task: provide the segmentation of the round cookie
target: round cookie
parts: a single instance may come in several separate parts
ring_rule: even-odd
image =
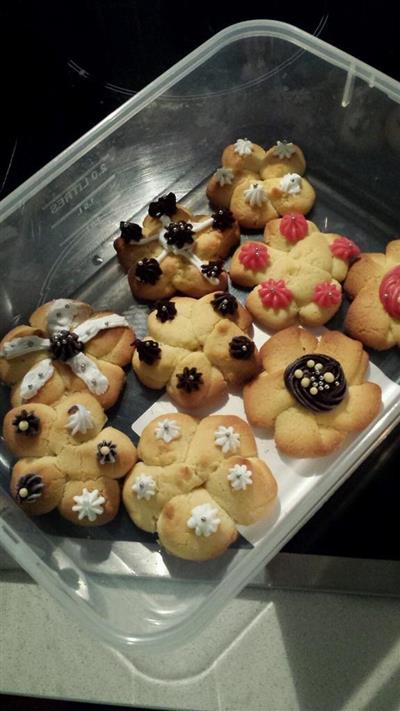
[[[161,467],[146,465],[140,461],[125,480],[122,494],[124,503],[131,520],[140,528],[149,532],[155,532],[157,528],[157,521],[162,510],[166,503],[175,496],[187,493],[202,484],[202,480],[196,473],[195,469],[186,464],[177,462],[170,465]]]
[[[63,471],[67,472],[69,478],[82,480],[82,478],[94,480],[98,477],[116,479],[122,477],[135,463],[137,459],[136,449],[130,439],[120,431],[112,427],[106,427],[93,438],[80,444],[66,445],[60,452],[57,459],[58,464]]]
[[[278,213],[268,195],[268,186],[267,182],[249,177],[242,180],[235,188],[232,194],[230,208],[235,218],[242,227],[249,229],[262,229],[268,221],[277,217]]]
[[[312,233],[319,231],[316,225],[312,222],[308,220],[300,213],[293,212],[286,215],[284,220],[282,217],[269,221],[265,226],[263,238],[264,242],[275,249],[289,252],[296,245],[298,241],[308,236]]]
[[[49,445],[52,452],[59,453],[64,446],[69,445],[75,445],[91,439],[99,433],[104,426],[107,419],[105,414],[99,402],[88,393],[84,392],[80,392],[71,394],[63,398],[55,407],[56,417],[49,435]]]
[[[56,419],[56,414],[53,408],[43,404],[35,403],[34,405],[26,407],[19,406],[8,411],[5,416],[3,422],[3,436],[7,447],[16,457],[40,457],[52,453],[49,444],[50,435]]]
[[[190,442],[197,428],[197,420],[189,415],[177,412],[165,415],[160,415],[149,423],[143,430],[138,447],[138,456],[149,465],[164,467],[169,465],[176,461],[185,461]]]
[[[267,151],[259,169],[260,174],[263,179],[278,178],[283,176],[288,173],[297,173],[302,176],[305,173],[306,163],[303,153],[299,146],[292,143],[277,141],[276,145],[272,147]]]
[[[258,174],[250,171],[233,169],[229,167],[220,167],[213,175],[210,179],[207,186],[207,197],[212,205],[224,208],[229,209],[232,195],[235,188],[243,179],[249,178],[258,179]]]
[[[273,178],[265,180],[265,191],[274,208],[279,215],[284,215],[292,212],[296,212],[306,215],[312,208],[316,198],[315,192],[311,184],[303,177],[296,173],[289,173],[279,178]]]
[[[10,493],[24,511],[30,515],[41,515],[52,511],[59,503],[63,494],[65,483],[65,474],[58,468],[56,458],[48,456],[39,459],[25,458],[19,460],[12,469],[10,485]]]
[[[233,144],[228,145],[224,150],[222,156],[222,163],[223,167],[232,169],[238,171],[250,171],[255,173],[259,173],[262,164],[265,157],[265,151],[260,145],[253,143],[246,138],[239,139]]]
[[[188,449],[186,462],[194,466],[201,475],[207,477],[225,460],[233,456],[256,457],[257,453],[256,443],[252,432],[247,423],[239,417],[232,415],[211,415],[200,421]]]
[[[233,521],[224,510],[220,508],[204,489],[196,489],[188,494],[180,495],[173,498],[165,505],[157,522],[157,530],[161,545],[170,553],[186,560],[200,561],[214,558],[222,554],[237,539],[237,531]],[[199,532],[206,529],[208,536]]]
[[[204,487],[211,496],[231,517],[237,523],[241,525],[250,525],[264,517],[268,512],[270,504],[277,496],[277,484],[268,466],[259,459],[236,456],[227,459],[210,475]]]
[[[227,394],[227,385],[220,370],[212,366],[205,354],[199,351],[191,352],[178,361],[167,385],[167,393],[178,406],[187,409],[194,409],[204,406],[210,407],[218,400]]]
[[[242,330],[236,326],[236,324],[226,319],[219,321],[214,328],[207,339],[204,346],[204,353],[212,365],[220,370],[227,384],[240,385],[248,381],[257,374],[260,368],[260,363],[258,351],[253,341],[244,336]]]
[[[77,525],[85,527],[93,527],[107,524],[115,517],[118,511],[120,502],[120,490],[118,482],[107,478],[100,477],[93,480],[88,479],[84,481],[78,480],[68,481],[65,486],[62,498],[58,506],[59,513],[66,519]]]

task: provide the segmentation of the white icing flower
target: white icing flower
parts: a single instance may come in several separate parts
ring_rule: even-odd
[[[73,497],[75,504],[72,508],[72,511],[78,512],[78,519],[81,520],[86,517],[92,522],[96,520],[97,516],[102,514],[104,511],[103,505],[107,500],[101,495],[97,489],[90,491],[86,488],[84,488],[81,495],[77,495]]]
[[[236,464],[231,468],[229,469],[229,473],[227,477],[231,484],[231,486],[235,491],[241,490],[245,490],[248,486],[252,484],[252,471],[248,469],[245,465]]]
[[[80,404],[73,405],[68,412],[70,415],[66,427],[70,432],[73,437],[78,433],[86,434],[85,433],[94,427],[94,421],[91,412],[84,406]]]
[[[187,528],[194,529],[197,536],[202,536],[207,537],[216,532],[220,524],[220,520],[218,517],[218,509],[214,508],[208,503],[195,506],[191,512],[191,516],[187,521]]]
[[[154,432],[156,439],[161,439],[168,444],[175,439],[179,438],[181,434],[181,428],[175,420],[166,419],[159,422],[156,427]]]
[[[301,176],[296,173],[288,173],[282,177],[280,183],[280,189],[289,194],[298,194],[301,190],[302,180]]]
[[[215,175],[217,181],[222,188],[225,185],[231,185],[234,178],[234,174],[233,170],[229,168],[221,167],[216,170]]]
[[[136,495],[139,500],[144,498],[147,502],[156,492],[156,482],[152,477],[145,474],[141,473],[136,479],[134,484],[132,486],[132,490]]]
[[[275,155],[277,155],[279,159],[286,159],[291,157],[295,152],[295,148],[293,143],[291,142],[280,141],[278,140],[275,147],[274,151]]]
[[[258,183],[252,183],[250,187],[244,191],[245,202],[250,205],[251,208],[257,207],[261,207],[267,201],[267,197],[262,184]]]
[[[240,447],[240,434],[236,432],[232,426],[224,427],[226,426],[219,426],[214,435],[216,445],[222,448],[222,452],[225,454],[231,451],[234,451]]]
[[[253,150],[253,145],[251,141],[246,138],[244,139],[238,139],[234,145],[234,152],[239,155],[243,157],[251,154]]]

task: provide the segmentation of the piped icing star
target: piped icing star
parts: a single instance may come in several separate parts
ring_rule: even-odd
[[[251,141],[246,138],[243,139],[239,138],[234,145],[234,152],[240,156],[243,157],[251,154],[253,150],[253,145]]]
[[[284,141],[280,141],[278,140],[274,149],[274,153],[278,156],[279,159],[286,159],[291,157],[295,152],[295,148],[293,143]]]
[[[18,503],[35,503],[42,495],[44,487],[42,478],[38,475],[33,473],[24,475],[18,480],[16,488],[16,499]]]
[[[231,185],[234,179],[234,173],[231,168],[227,168],[221,167],[216,170],[215,175],[218,184],[222,187],[225,185]]]
[[[229,473],[227,477],[230,483],[232,488],[236,491],[244,490],[253,483],[252,478],[252,471],[244,465],[237,464],[229,469]]]
[[[245,202],[250,205],[251,208],[258,207],[262,207],[267,200],[267,196],[263,187],[261,183],[252,183],[249,188],[244,191]]]
[[[206,503],[197,506],[192,509],[190,518],[188,519],[187,524],[188,528],[194,529],[196,535],[201,536],[208,537],[216,532],[221,522],[218,516],[218,509],[212,507],[210,504]]]
[[[99,515],[103,514],[104,510],[104,504],[106,503],[106,499],[101,495],[98,489],[90,491],[85,487],[82,491],[82,495],[77,495],[72,498],[76,502],[72,507],[72,511],[77,512],[79,521],[86,517],[90,522],[94,522]]]
[[[141,473],[136,479],[132,486],[132,490],[136,495],[139,500],[144,499],[147,501],[151,499],[156,493],[156,482],[152,477],[145,474]]]
[[[297,194],[301,192],[302,180],[301,176],[296,173],[288,173],[282,177],[280,181],[280,187],[282,191],[288,194]]]
[[[74,436],[79,433],[84,434],[94,427],[94,421],[91,413],[84,405],[78,404],[74,404],[68,411],[69,417],[65,426],[69,430],[71,435]]]
[[[156,439],[161,439],[167,444],[181,436],[181,428],[175,420],[166,419],[159,422],[155,428],[154,433]]]
[[[38,434],[40,430],[40,419],[35,415],[33,411],[28,412],[27,410],[23,409],[14,419],[12,423],[16,430],[17,434],[22,434],[26,436],[33,436]]]
[[[221,451],[225,454],[236,451],[240,446],[240,434],[234,430],[233,426],[224,427],[226,426],[219,426],[215,432],[214,435],[215,444],[223,450]]]

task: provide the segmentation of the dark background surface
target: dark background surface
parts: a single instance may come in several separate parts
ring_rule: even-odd
[[[0,199],[7,194],[151,80],[221,29],[238,21],[266,17],[291,23],[350,53],[400,81],[399,50],[399,11],[385,3],[366,3],[357,7],[334,2],[304,3],[261,2],[241,3],[238,9],[229,4],[205,1],[201,3],[121,0],[87,0],[60,2],[15,0],[3,3],[0,12],[0,62],[2,107],[0,153]],[[400,433],[399,429],[390,436],[286,547],[287,551],[363,557],[399,559],[398,532],[398,503],[400,499],[398,460]],[[3,707],[12,711],[23,709],[89,709],[90,705],[2,696]]]
[[[0,10],[0,39],[2,110],[2,139],[0,143],[0,197],[3,197],[150,81],[224,27],[239,21],[266,17],[294,24],[400,80],[400,68],[398,58],[399,12],[382,3],[380,12],[376,3],[364,4],[362,10],[331,2],[308,3],[254,2],[242,9],[206,0],[202,3],[120,0],[72,1],[65,3],[44,1],[34,2],[5,2]],[[397,516],[400,490],[397,457],[400,431],[392,434],[323,508],[286,547],[287,551],[351,556],[399,559]]]

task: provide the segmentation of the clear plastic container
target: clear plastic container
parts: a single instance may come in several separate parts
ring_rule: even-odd
[[[97,306],[130,313],[140,336],[144,330],[146,308],[133,304],[126,278],[120,273],[112,244],[120,219],[140,221],[154,196],[173,190],[188,207],[205,209],[205,182],[219,164],[222,147],[244,135],[265,147],[284,137],[301,145],[307,154],[309,178],[317,188],[318,199],[312,220],[355,238],[363,249],[381,250],[398,227],[398,187],[400,183],[399,84],[358,60],[291,26],[268,20],[247,22],[225,29],[153,82],[0,203],[1,277],[0,281],[2,333],[25,319],[38,304],[60,296],[79,297]],[[156,650],[177,646],[205,625],[265,564],[332,493],[400,419],[400,402],[391,401],[371,428],[326,463],[326,474],[293,506],[259,546],[231,549],[223,558],[199,566],[164,556],[153,537],[132,534],[123,513],[108,527],[85,531],[66,526],[56,515],[29,520],[7,496],[10,458],[3,444],[1,450],[0,541],[4,548],[69,611],[107,642],[118,647],[128,644]],[[139,386],[130,373],[124,397],[110,419],[124,431],[157,397]],[[372,359],[393,381],[400,382],[400,358],[395,351],[372,355]],[[1,390],[3,413],[8,407],[7,388]]]

